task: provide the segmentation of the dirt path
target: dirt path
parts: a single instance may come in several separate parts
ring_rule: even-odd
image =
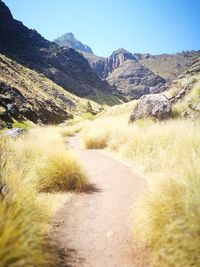
[[[104,154],[97,150],[81,150],[79,144],[79,136],[68,138],[69,145],[78,155],[89,176],[90,180],[94,186],[94,190],[89,193],[74,194],[70,202],[66,204],[56,217],[53,233],[54,238],[61,248],[63,255],[63,261],[68,262],[65,266],[82,267],[126,267],[137,266],[135,258],[133,263],[133,258],[131,249],[133,240],[132,235],[133,220],[134,220],[132,209],[135,201],[139,194],[145,187],[145,180],[133,174],[131,170],[120,162]]]

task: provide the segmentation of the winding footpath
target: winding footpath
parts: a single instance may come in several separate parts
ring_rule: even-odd
[[[133,206],[138,196],[146,187],[145,179],[139,177],[133,173],[131,169],[119,161],[105,154],[98,150],[81,150],[79,143],[79,136],[75,136],[67,139],[69,147],[79,156],[80,160],[86,171],[93,186],[89,192],[73,194],[71,199],[56,216],[53,228],[53,238],[60,248],[60,254],[62,257],[62,263],[58,266],[85,267],[124,267],[143,266],[136,262],[141,262],[141,258],[133,257],[132,249],[133,239],[132,233],[134,218],[134,210]]]

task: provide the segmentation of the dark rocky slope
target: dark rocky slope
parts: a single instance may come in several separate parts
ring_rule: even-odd
[[[13,18],[11,13],[7,6],[0,0],[0,53],[1,53],[17,61],[21,64],[37,71],[43,74],[66,90],[80,96],[95,96],[95,90],[106,91],[112,93],[112,88],[105,82],[100,80],[96,73],[95,74],[85,58],[72,48],[64,47],[60,47],[56,44],[46,40],[39,34],[35,30],[31,30],[26,27],[20,22],[14,19]]]
[[[81,106],[86,105],[86,100],[83,100],[65,90],[45,77],[45,76],[27,68],[1,54],[0,55],[0,127],[11,125],[16,120],[29,120],[35,123],[61,123],[81,111]]]

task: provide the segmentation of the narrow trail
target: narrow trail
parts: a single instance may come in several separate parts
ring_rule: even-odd
[[[145,180],[137,176],[124,164],[109,156],[104,154],[97,150],[83,150],[80,148],[78,135],[67,139],[69,147],[80,157],[80,161],[86,170],[90,180],[94,187],[91,192],[74,194],[70,202],[65,205],[56,217],[53,228],[53,238],[62,250],[63,262],[68,262],[63,266],[80,267],[123,267],[142,266],[137,264],[137,258],[133,259],[132,248],[133,239],[132,235],[134,215],[133,206],[140,192],[144,190],[146,186]]]

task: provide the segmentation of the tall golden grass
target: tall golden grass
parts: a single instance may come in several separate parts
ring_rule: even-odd
[[[49,223],[52,215],[51,206],[55,213],[55,203],[56,196],[54,194],[50,204],[49,194],[45,195],[39,192],[62,192],[68,190],[80,190],[86,187],[88,183],[85,173],[79,164],[75,156],[66,148],[59,128],[54,127],[32,128],[28,133],[15,140],[8,138],[0,138],[0,188],[5,188],[0,194],[0,267],[17,266],[55,266],[56,256],[52,249],[50,240],[46,239],[48,228],[45,223]],[[63,201],[59,194],[59,201]]]
[[[104,147],[119,154],[121,157],[134,163],[134,166],[143,166],[145,176],[147,177],[149,188],[149,192],[140,198],[137,204],[137,218],[134,224],[134,235],[137,241],[137,247],[142,248],[148,246],[150,253],[150,262],[148,266],[171,267],[188,266],[200,266],[200,258],[199,253],[200,245],[199,241],[200,235],[200,226],[199,222],[200,214],[200,173],[199,169],[200,159],[200,126],[199,121],[193,121],[181,119],[175,120],[171,120],[160,123],[155,123],[151,120],[142,120],[128,126],[128,117],[120,116],[106,116],[93,122],[84,129],[82,135],[82,143],[87,148],[94,148],[99,142],[100,137],[104,139]]]

